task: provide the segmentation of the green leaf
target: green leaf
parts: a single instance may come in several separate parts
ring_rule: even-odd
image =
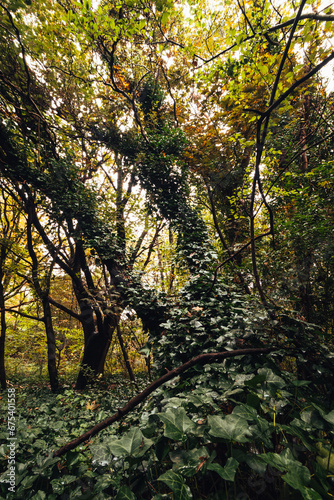
[[[284,472],[296,466],[296,464],[301,465],[294,457],[289,449],[285,449],[281,454],[273,453],[271,452],[259,455],[258,454],[258,458],[262,459],[266,463],[282,472]]]
[[[202,446],[202,447],[193,449],[189,451],[181,449],[170,453],[170,457],[171,461],[175,464],[173,469],[180,473],[185,477],[190,477],[196,474],[201,467],[206,465],[209,456],[209,452],[207,448]]]
[[[259,457],[256,455],[250,455],[248,453],[244,459],[249,467],[259,474],[264,474],[266,470],[267,466],[267,464],[263,461],[261,457]]]
[[[304,500],[323,500],[323,497],[312,488],[310,488],[302,487],[300,490],[302,494]]]
[[[168,471],[160,476],[158,480],[163,482],[171,489],[174,494],[174,498],[178,500],[188,500],[193,498],[189,487],[185,483],[183,477],[179,474],[176,473],[169,469]]]
[[[265,375],[266,374],[259,374],[257,375],[256,375],[249,380],[247,380],[244,382],[247,386],[255,388],[258,384],[259,385],[264,382],[266,378]]]
[[[38,490],[36,494],[31,497],[31,500],[43,500],[47,498],[46,493],[40,490]]]
[[[153,441],[144,437],[140,429],[138,428],[132,428],[120,439],[112,439],[108,440],[106,444],[108,449],[113,455],[118,456],[129,456],[138,457],[143,456],[153,443]]]
[[[265,383],[274,385],[275,386],[279,388],[282,388],[286,386],[286,382],[281,377],[277,375],[269,368],[261,368],[258,370],[258,374],[263,376],[264,374],[265,378]]]
[[[296,464],[291,464],[287,473],[282,478],[285,482],[295,489],[302,490],[300,489],[304,487],[310,482],[311,478],[310,471],[306,467],[302,465],[298,462],[294,463]]]
[[[295,387],[303,387],[308,385],[312,382],[309,381],[301,380],[293,380],[292,383]]]
[[[306,410],[301,413],[301,420],[307,424],[314,428],[320,429],[324,429],[325,425],[323,420],[320,416],[318,412],[318,411],[312,409],[310,410]]]
[[[181,441],[186,439],[186,432],[191,431],[195,429],[195,424],[190,420],[182,406],[177,408],[170,408],[164,413],[157,413],[158,417],[162,420],[165,425],[164,435],[167,437],[176,441]]]
[[[236,471],[238,467],[239,463],[238,461],[231,457],[227,459],[227,461],[225,466],[223,468],[220,464],[214,463],[212,463],[208,465],[207,469],[210,470],[217,472],[220,476],[224,480],[233,482],[234,480]]]
[[[60,495],[64,492],[65,488],[66,485],[72,483],[77,480],[76,476],[69,475],[65,475],[58,479],[52,479],[51,482],[52,488],[54,493]]]
[[[237,415],[229,414],[231,415],[226,415],[224,419],[219,416],[208,415],[208,424],[210,425],[210,429],[209,433],[216,437],[225,439],[229,441],[233,441],[242,442],[242,443],[251,441],[252,437],[252,433],[250,431],[248,421],[244,418]]]
[[[161,17],[161,24],[163,25],[167,23],[169,18],[169,14],[168,12],[164,12]]]
[[[256,410],[250,406],[246,405],[242,404],[244,405],[239,405],[235,407],[232,413],[234,415],[241,417],[250,421],[254,421],[258,418],[258,414]]]
[[[333,410],[326,415],[323,415],[324,420],[325,420],[329,423],[334,425],[334,410]]]
[[[140,20],[137,25],[137,29],[140,30],[144,28],[146,24],[146,21],[144,20]]]
[[[117,495],[115,500],[136,500],[136,497],[128,486],[122,486],[118,491]]]

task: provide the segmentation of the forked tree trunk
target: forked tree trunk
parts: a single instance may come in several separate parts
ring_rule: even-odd
[[[105,353],[110,344],[110,338],[102,332],[96,332],[91,336],[86,344],[85,344],[83,357],[75,388],[77,390],[82,390],[86,387],[88,383],[93,382],[101,369],[101,360],[105,357]]]
[[[95,380],[98,375],[103,373],[105,361],[109,348],[115,326],[113,318],[107,315],[103,318],[101,323],[97,325],[98,330],[89,336],[88,340],[85,341],[84,352],[78,377],[76,383],[75,390],[83,390],[87,385]]]

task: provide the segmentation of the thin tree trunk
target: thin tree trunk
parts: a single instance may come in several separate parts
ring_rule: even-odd
[[[49,301],[47,297],[43,297],[42,301],[43,305],[44,319],[45,328],[47,340],[47,348],[48,370],[50,383],[52,392],[56,392],[58,390],[59,386],[57,367],[56,352],[56,346],[54,330],[53,331],[52,316],[51,309]]]
[[[32,260],[32,279],[35,291],[42,302],[44,317],[45,330],[47,339],[47,353],[49,378],[52,392],[57,391],[59,387],[56,357],[56,346],[54,330],[53,329],[51,308],[49,300],[50,282],[52,270],[55,260],[52,261],[46,286],[43,290],[38,275],[39,263],[34,248],[32,233],[32,223],[34,212],[34,207],[30,199],[26,206],[28,215],[27,226],[27,245],[30,256]]]
[[[123,340],[119,324],[118,322],[116,328],[118,340],[120,345],[125,363],[129,376],[130,379],[134,384],[138,391],[139,390],[135,377],[134,373],[131,366],[128,355]]]
[[[210,190],[207,186],[208,196],[210,201],[211,207],[211,211],[215,227],[221,242],[224,248],[227,252],[230,258],[232,257],[231,261],[230,261],[245,291],[248,295],[252,295],[247,284],[245,281],[241,272],[237,267],[233,260],[233,253],[230,249],[228,245],[220,228],[218,220],[212,192]]]
[[[7,388],[5,368],[5,346],[6,328],[5,305],[3,282],[2,260],[1,258],[0,267],[0,301],[1,317],[0,352],[0,382],[2,390]]]

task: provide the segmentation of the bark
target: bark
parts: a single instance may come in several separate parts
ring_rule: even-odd
[[[241,253],[237,255],[233,255],[233,253],[230,249],[225,239],[220,227],[217,216],[216,209],[213,197],[213,193],[210,190],[209,186],[207,186],[208,195],[211,207],[211,211],[214,223],[215,228],[222,244],[231,259],[230,261],[238,278],[244,289],[247,294],[252,295],[247,284],[244,279],[242,274],[240,270],[239,270],[234,262],[234,258],[236,258],[237,258],[237,263],[239,265],[241,265]]]
[[[100,361],[98,369],[98,375],[103,375],[104,372],[105,362],[111,343],[113,335],[117,321],[115,318],[109,315],[104,316],[103,325],[103,331],[106,338],[106,342]]]
[[[307,154],[309,133],[310,123],[310,118],[311,100],[309,95],[304,96],[303,107],[302,113],[300,121],[299,141],[300,147],[301,145],[302,151],[299,160],[300,169],[305,174],[308,170],[308,161]],[[306,66],[307,73],[311,68],[310,66]]]
[[[95,380],[98,375],[103,374],[105,361],[110,345],[115,327],[115,322],[112,316],[108,315],[103,316],[99,311],[95,311],[87,300],[81,303],[81,312],[85,310],[88,314],[82,321],[85,334],[85,341],[83,357],[75,388],[82,391],[87,385]],[[98,314],[98,318],[96,322],[94,320],[94,315]]]
[[[77,390],[83,390],[87,385],[89,383],[95,380],[101,369],[101,361],[105,359],[106,351],[109,347],[110,343],[110,338],[103,332],[95,332],[89,339],[85,346],[84,353],[80,369],[75,388]]]

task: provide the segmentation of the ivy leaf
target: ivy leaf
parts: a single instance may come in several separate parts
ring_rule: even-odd
[[[331,411],[327,414],[324,412],[322,408],[315,404],[313,404],[314,408],[316,408],[320,414],[322,418],[326,421],[331,424],[334,424],[334,410]]]
[[[158,480],[163,482],[172,490],[175,499],[180,500],[188,500],[193,498],[189,487],[186,485],[182,476],[176,473],[171,470],[169,470],[160,476]]]
[[[212,435],[216,437],[225,439],[229,441],[233,441],[242,442],[242,443],[251,441],[252,437],[252,433],[250,432],[249,425],[246,419],[237,415],[232,414],[226,415],[224,419],[219,416],[208,415],[208,423],[211,428],[209,432]]]
[[[306,410],[301,413],[301,420],[310,426],[314,428],[320,429],[324,429],[325,426],[323,420],[320,416],[318,412],[318,411],[312,409],[310,410]]]
[[[132,428],[120,439],[111,439],[106,442],[108,450],[114,455],[117,456],[126,456],[141,457],[150,447],[153,443],[153,441],[144,437],[140,429],[136,428]]]
[[[257,410],[248,405],[237,405],[231,414],[236,415],[243,418],[247,420],[253,421],[257,419],[258,415]]]
[[[128,486],[122,486],[118,491],[117,495],[115,500],[136,500],[136,497]]]
[[[259,455],[257,456],[261,459],[266,463],[282,472],[289,470],[297,464],[301,465],[293,456],[291,450],[287,449],[280,454],[275,453],[271,452]]]
[[[207,466],[207,469],[210,470],[217,472],[223,480],[234,482],[235,474],[238,467],[239,463],[238,461],[231,457],[227,460],[225,467],[223,467],[219,464],[215,463],[212,463]]]
[[[193,449],[189,451],[183,450],[178,450],[170,453],[169,455],[171,460],[174,464],[173,470],[181,473],[185,477],[192,477],[207,464],[207,461],[209,457],[209,453],[207,448],[202,446],[202,447]]]
[[[295,489],[301,490],[303,488],[310,482],[311,478],[310,471],[304,466],[303,466],[298,462],[290,465],[289,470],[282,478],[285,482]]]
[[[170,408],[164,413],[157,413],[158,417],[162,420],[165,425],[164,435],[167,437],[176,441],[181,441],[186,439],[186,432],[191,431],[195,429],[195,424],[190,420],[182,406],[177,408]]]
[[[36,494],[32,497],[31,496],[32,500],[43,500],[47,498],[46,493],[40,490],[38,490]]]
[[[301,492],[304,500],[322,500],[323,498],[321,495],[312,488],[307,488],[305,487],[300,489]]]
[[[265,367],[266,368],[261,368],[258,370],[258,374],[264,376],[265,376],[265,383],[273,385],[281,389],[286,386],[286,382],[281,377],[277,375],[269,368]]]

